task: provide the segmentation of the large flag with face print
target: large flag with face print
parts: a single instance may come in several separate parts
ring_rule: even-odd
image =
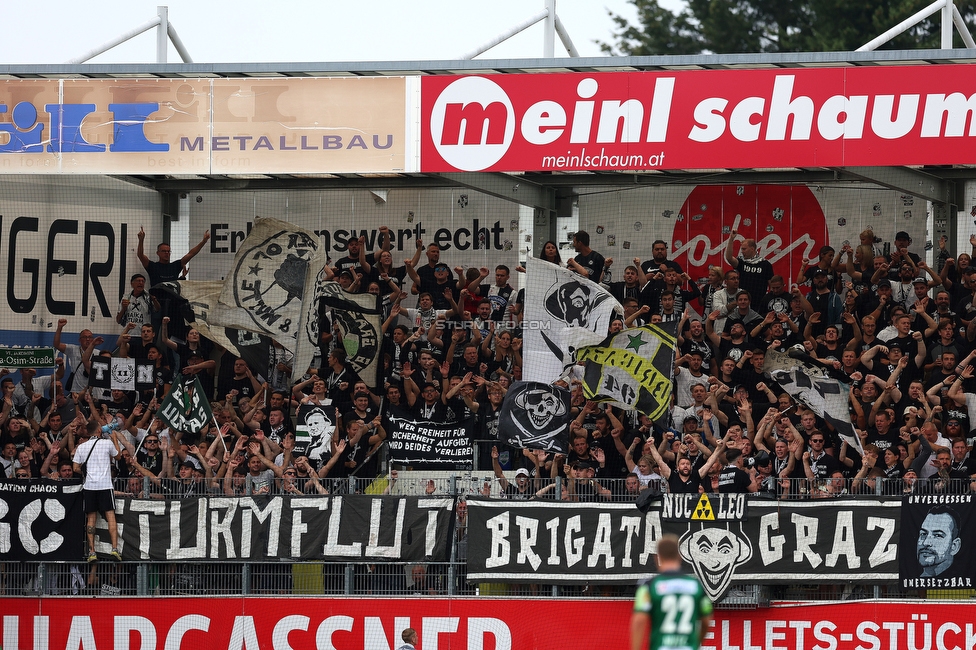
[[[304,403],[299,406],[296,420],[294,456],[307,456],[315,468],[324,465],[332,453],[331,440],[335,430],[336,422],[334,406],[322,406]]]
[[[523,322],[523,380],[550,384],[563,375],[565,365],[572,362],[563,340],[566,328],[581,329],[602,337],[606,335],[614,313],[623,314],[622,306],[605,288],[563,267],[531,257],[526,262],[526,279],[525,310]]]
[[[590,336],[567,336],[567,342],[575,361],[583,363],[583,392],[586,399],[608,403],[627,410],[635,410],[646,415],[657,423],[666,427],[668,423],[676,348],[677,321],[624,330],[608,337],[597,345],[585,345]],[[577,337],[584,344],[575,345]]]
[[[569,445],[569,426],[572,420],[571,409],[571,392],[564,388],[536,382],[518,381],[509,388],[502,405],[498,425],[499,436],[517,448],[539,449],[568,455]]]

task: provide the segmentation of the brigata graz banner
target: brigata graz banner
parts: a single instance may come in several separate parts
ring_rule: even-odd
[[[49,481],[1,481],[0,486],[0,559],[19,561],[60,560],[78,560],[83,557],[85,520],[80,481],[57,482]]]
[[[347,496],[269,497],[215,497],[168,501],[123,499],[117,502],[117,515],[123,543],[121,550],[124,560],[223,560],[244,559],[278,561],[283,560],[382,561],[446,561],[454,518],[453,499],[441,497],[434,498],[351,495]]]
[[[440,598],[227,598],[98,598],[97,607],[78,608],[78,598],[0,598],[0,625],[5,648],[65,650],[90,649],[192,648],[196,650],[235,650],[258,648],[322,648],[384,650],[401,646],[401,632],[409,626],[417,630],[422,650],[511,650],[515,649],[562,650],[569,648],[628,648],[631,602],[625,599],[607,600]],[[904,650],[908,648],[972,648],[973,642],[972,604],[939,602],[859,601],[855,607],[850,603],[798,605],[791,603],[761,609],[716,609],[712,625],[704,635],[702,650],[805,650],[811,648],[839,650]]]
[[[968,162],[975,133],[968,121],[976,85],[972,67],[963,65],[852,67],[778,70],[708,70],[466,76],[426,76],[421,79],[421,172],[480,171],[618,170],[778,167],[952,164]]]
[[[634,582],[656,571],[653,558],[657,540],[662,535],[660,509],[643,514],[631,503],[566,503],[558,502],[493,500],[469,497],[468,502],[468,539],[467,576],[469,581],[536,582],[559,584]]]
[[[687,568],[697,574],[713,598],[720,598],[733,583],[790,583],[799,580],[897,580],[901,500],[891,499],[835,499],[828,501],[789,502],[746,499],[745,495],[707,495],[703,504],[700,495],[671,495],[644,515],[631,503],[567,503],[538,501],[520,502],[468,498],[468,580],[495,580],[511,582],[590,583],[632,582],[653,573],[656,541],[664,533],[678,534]]]

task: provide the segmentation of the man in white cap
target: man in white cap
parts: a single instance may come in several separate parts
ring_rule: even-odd
[[[491,452],[492,460],[492,466],[499,483],[502,493],[509,498],[514,499],[528,499],[534,496],[536,490],[531,487],[529,477],[529,471],[524,468],[518,468],[515,473],[515,484],[510,483],[504,475],[499,460],[499,453],[497,447],[493,447]]]

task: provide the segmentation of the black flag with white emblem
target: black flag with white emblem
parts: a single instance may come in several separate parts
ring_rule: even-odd
[[[153,362],[145,360],[138,360],[131,358],[118,358],[96,357],[91,359],[91,370],[89,374],[89,385],[93,387],[107,390],[140,391],[153,389],[155,385],[155,368]]]
[[[499,437],[515,447],[544,450],[568,455],[569,443],[569,425],[571,421],[571,393],[567,389],[538,382],[518,381],[510,387],[503,402],[499,419]]]

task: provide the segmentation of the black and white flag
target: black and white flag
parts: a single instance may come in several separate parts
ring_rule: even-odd
[[[567,389],[538,382],[518,381],[509,388],[502,405],[498,427],[500,436],[510,444],[518,448],[539,449],[562,454],[569,454],[569,425],[572,420],[571,411],[571,392]]]
[[[304,403],[299,406],[297,414],[295,432],[295,456],[307,456],[313,465],[317,466],[320,461],[323,466],[331,454],[331,442],[336,426],[334,406],[322,406]]]
[[[764,372],[790,395],[794,400],[807,406],[832,427],[847,444],[863,456],[863,446],[851,421],[848,403],[850,385],[839,378],[831,374],[829,370],[817,364],[807,354],[794,351],[783,353],[770,349],[766,354],[764,362]]]
[[[565,329],[571,327],[584,329],[599,335],[600,340],[606,336],[614,313],[623,313],[622,306],[605,288],[563,267],[531,257],[527,259],[523,355],[523,380],[551,383],[562,377],[566,363],[572,363],[563,340]]]
[[[304,332],[309,310],[314,308],[314,300],[303,305],[303,297],[314,295],[314,287],[325,262],[325,252],[318,237],[314,233],[289,223],[275,219],[257,217],[249,234],[236,254],[233,266],[224,282],[218,302],[213,306],[211,323],[226,327],[248,330],[270,337],[295,353],[297,335]],[[301,364],[311,361],[298,358],[296,352],[295,369],[304,372]]]
[[[334,323],[340,334],[342,346],[347,354],[347,362],[368,386],[375,387],[379,384],[381,366],[382,332],[382,306],[380,297],[369,293],[355,294],[345,292],[337,282],[325,282],[317,284],[317,294],[322,302],[331,308]],[[315,329],[317,329],[317,309],[315,315]]]
[[[89,386],[109,390],[137,391],[150,390],[155,387],[154,370],[154,362],[129,358],[117,358],[93,357],[91,361],[91,370],[89,374]]]
[[[154,289],[165,291],[177,301],[177,309],[186,322],[191,324],[203,337],[217,344],[232,354],[245,360],[251,369],[263,375],[267,372],[269,362],[270,338],[262,334],[244,329],[222,326],[215,323],[213,314],[219,299],[224,283],[220,281],[184,281],[160,283]],[[245,314],[240,314],[239,319],[246,319]]]

